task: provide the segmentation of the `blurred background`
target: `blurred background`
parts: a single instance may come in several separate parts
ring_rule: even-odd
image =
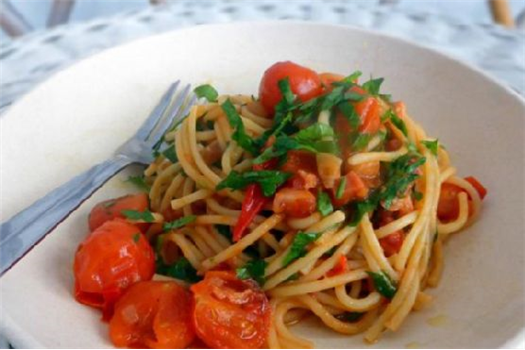
[[[287,0],[4,0],[0,0],[0,114],[25,93],[60,70],[83,58],[105,49],[149,35],[184,27],[209,23],[255,20],[300,20],[356,26],[384,32],[428,46],[449,54],[478,67],[504,82],[519,93],[525,93],[525,0]]]

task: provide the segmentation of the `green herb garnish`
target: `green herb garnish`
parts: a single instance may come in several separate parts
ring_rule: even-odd
[[[236,272],[238,278],[242,280],[247,279],[253,279],[259,283],[259,285],[263,285],[265,282],[265,271],[267,264],[266,260],[259,259],[257,260],[252,260],[248,262],[243,266],[239,268],[237,268]]]
[[[178,162],[178,158],[176,153],[175,146],[173,145],[171,145],[165,149],[162,153],[162,155],[172,163],[174,164]]]
[[[375,272],[367,271],[368,275],[372,278],[375,288],[379,293],[388,299],[392,299],[397,292],[397,288],[394,283],[391,279],[386,272]]]
[[[375,96],[379,95],[380,87],[384,80],[384,78],[378,78],[376,79],[371,79],[363,84],[362,87],[365,90],[370,94]]]
[[[437,157],[438,155],[439,142],[437,139],[432,141],[428,140],[424,140],[420,142],[433,154],[433,155]]]
[[[164,232],[165,231],[175,230],[195,221],[197,216],[193,215],[189,215],[181,218],[174,221],[164,223],[163,228]]]
[[[230,226],[226,225],[221,225],[217,224],[219,225],[215,225],[215,227],[218,233],[223,236],[227,238],[231,243],[232,240],[232,235],[231,231]]]
[[[141,235],[141,233],[135,233],[132,237],[133,242],[137,244],[139,242]]]
[[[171,265],[167,265],[163,263],[160,258],[157,261],[157,266],[156,273],[167,276],[174,278],[191,283],[199,282],[202,278],[197,275],[197,271],[185,257],[181,257],[178,261]]]
[[[127,219],[135,221],[141,221],[149,223],[154,222],[154,217],[152,213],[148,210],[146,210],[142,212],[134,210],[122,210],[121,212]]]
[[[232,139],[237,142],[239,146],[254,155],[258,153],[258,148],[253,138],[246,133],[244,125],[241,118],[232,102],[228,98],[221,106],[226,115],[231,126],[234,130],[232,135]]]
[[[342,177],[336,191],[335,195],[336,199],[341,199],[341,198],[343,195],[346,188],[346,185],[347,181],[346,177]]]
[[[203,84],[205,85],[201,85],[194,89],[194,93],[196,94],[198,98],[202,98],[204,97],[207,101],[212,102],[216,102],[219,95],[218,94],[217,90],[210,85],[208,84]]]
[[[330,198],[328,194],[320,190],[317,197],[317,210],[324,216],[326,216],[333,212],[334,209]]]
[[[231,171],[226,178],[219,183],[216,188],[218,190],[229,188],[235,190],[240,190],[246,188],[249,184],[256,183],[260,185],[263,195],[267,197],[271,196],[276,192],[277,188],[283,184],[291,175],[291,174],[275,170],[263,170],[259,171],[250,171],[242,173],[239,173],[235,171]]]
[[[311,243],[318,239],[321,235],[318,233],[308,233],[298,232],[295,236],[290,246],[290,250],[284,258],[283,263],[283,267],[288,265],[295,260],[302,257],[306,255],[306,247]]]

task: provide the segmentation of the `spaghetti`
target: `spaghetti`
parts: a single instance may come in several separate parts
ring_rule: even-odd
[[[272,88],[278,95],[272,105],[263,88],[272,73],[271,67],[262,79],[260,99],[241,95],[215,96],[210,86],[201,87],[200,95],[211,100],[193,107],[186,118],[164,136],[164,148],[156,151],[156,159],[145,171],[144,183],[148,186],[149,210],[152,215],[146,236],[156,249],[158,272],[166,274],[167,267],[186,262],[186,271],[192,271],[190,283],[198,281],[210,271],[235,271],[238,279],[254,279],[270,301],[271,321],[263,345],[273,348],[313,347],[312,343],[293,334],[290,327],[309,314],[315,315],[324,325],[343,335],[362,333],[367,342],[376,342],[385,330],[397,331],[410,312],[427,306],[433,298],[425,290],[438,284],[443,270],[443,250],[446,240],[472,223],[479,214],[484,189],[475,179],[458,177],[445,148],[426,134],[422,127],[409,117],[403,104],[379,93],[381,79],[372,79],[359,86],[356,72],[347,78],[330,74],[320,75],[320,90],[312,97],[298,91],[293,71],[275,82]],[[180,227],[165,225],[187,218]],[[135,223],[149,220],[127,219]]]

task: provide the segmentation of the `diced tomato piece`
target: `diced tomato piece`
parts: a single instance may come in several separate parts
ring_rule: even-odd
[[[373,162],[368,162],[350,166],[348,168],[356,173],[363,181],[368,188],[377,188],[380,184],[380,161],[371,161]]]
[[[297,189],[301,189],[306,190],[316,188],[319,184],[319,180],[318,176],[309,172],[302,170],[300,170],[290,178],[286,183],[292,188]]]
[[[479,194],[481,199],[483,200],[487,194],[487,190],[475,177],[470,176],[465,178],[465,180],[469,182],[476,190]]]
[[[256,283],[251,280],[239,280],[233,272],[221,271],[211,271],[206,273],[204,280],[192,286],[191,289],[194,294],[193,321],[195,330],[200,339],[204,341],[211,348],[233,349],[238,348],[261,348],[267,343],[271,321],[271,308],[264,292],[260,290]]]
[[[285,215],[299,218],[308,216],[315,212],[316,208],[316,197],[309,191],[290,188],[283,188],[278,190],[273,201],[273,209],[275,213],[285,213]]]
[[[396,138],[392,138],[388,140],[385,145],[386,150],[391,152],[399,150],[403,145],[403,142],[400,140]]]
[[[315,174],[317,173],[317,168],[316,155],[313,153],[305,151],[299,151],[293,150],[288,152],[286,161],[280,169],[285,172],[296,173],[300,170],[303,170]]]
[[[400,250],[405,237],[404,232],[400,230],[380,239],[379,242],[384,252],[386,257],[388,257],[398,253]]]
[[[101,202],[94,207],[89,215],[89,225],[90,231],[93,231],[107,221],[117,218],[125,218],[121,211],[126,210],[145,211],[149,206],[147,193],[139,193],[137,194],[127,195],[122,197]],[[145,229],[150,225],[146,224],[147,225],[138,225],[145,233]]]
[[[115,346],[119,347],[152,348],[167,348],[182,349],[191,344],[195,337],[191,319],[191,298],[189,293],[175,282],[157,281],[149,281],[145,282],[139,282],[130,287],[115,306],[115,312],[109,324],[110,332],[110,337]]]
[[[341,255],[338,260],[337,263],[327,274],[329,277],[341,274],[347,271],[348,269],[348,264],[347,257],[343,255]]]
[[[345,188],[344,188],[340,197],[337,197],[337,193],[341,182],[343,178],[336,181],[336,184],[332,190],[332,198],[333,204],[337,207],[343,206],[353,200],[361,200],[367,197],[369,190],[363,181],[354,171],[349,171],[344,177],[346,180]]]
[[[121,219],[115,219],[105,223],[90,234],[80,245],[76,253],[74,264],[75,286],[75,297],[80,302],[103,310],[105,320],[111,315],[114,303],[130,285],[139,281],[148,280],[153,276],[155,265],[155,259],[153,250],[145,237],[136,226]]]
[[[289,61],[276,63],[266,70],[261,80],[259,87],[259,96],[262,104],[269,113],[273,115],[275,107],[282,99],[282,95],[277,82],[288,77],[292,92],[296,95],[299,100],[303,102],[307,101],[321,94],[322,90],[321,80],[316,72],[312,70]]]
[[[375,134],[379,129],[381,124],[380,117],[381,106],[375,97],[368,97],[363,100],[355,103],[354,107],[361,120],[361,124],[358,130],[362,133],[367,133],[371,135]]]

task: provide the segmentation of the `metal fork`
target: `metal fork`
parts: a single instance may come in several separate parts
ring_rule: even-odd
[[[5,222],[0,227],[0,276],[4,274],[8,269],[35,245],[106,182],[125,167],[133,163],[148,164],[153,160],[152,153],[152,148],[161,138],[171,125],[179,122],[188,113],[191,106],[197,101],[188,84],[177,94],[180,83],[179,80],[171,85],[158,104],[134,136],[117,149],[112,158],[94,166],[90,169],[54,190]]]

